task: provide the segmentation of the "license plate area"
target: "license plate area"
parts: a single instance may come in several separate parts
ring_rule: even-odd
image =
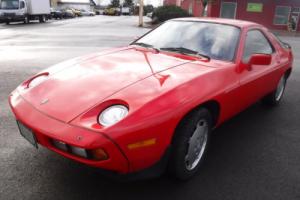
[[[35,136],[32,130],[28,128],[24,125],[21,122],[17,121],[17,124],[21,135],[30,143],[36,148],[38,148],[37,141]]]

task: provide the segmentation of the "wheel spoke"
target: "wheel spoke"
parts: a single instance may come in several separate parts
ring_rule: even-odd
[[[284,91],[286,82],[285,77],[282,77],[279,82],[278,86],[276,90],[275,97],[276,101],[280,101],[281,97],[282,98]]]
[[[188,151],[186,157],[185,156],[186,168],[189,170],[193,170],[198,164],[201,159],[203,154],[206,147],[208,130],[208,125],[206,121],[204,120],[200,120],[196,127],[194,132],[190,138],[188,144]]]

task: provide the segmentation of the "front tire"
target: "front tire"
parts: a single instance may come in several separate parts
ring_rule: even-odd
[[[29,22],[29,18],[30,17],[26,16],[25,15],[24,24],[28,24]]]
[[[285,91],[287,79],[287,76],[285,75],[283,75],[278,84],[276,89],[270,94],[263,98],[262,102],[267,105],[275,106],[279,105],[279,104],[283,97]]]
[[[175,133],[173,140],[171,157],[169,163],[169,170],[173,176],[180,180],[186,180],[190,178],[195,175],[202,163],[206,154],[212,127],[212,116],[210,112],[205,108],[200,108],[190,113],[180,124]]]

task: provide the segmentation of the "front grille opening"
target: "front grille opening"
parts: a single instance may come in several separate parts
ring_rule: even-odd
[[[89,150],[82,148],[73,146],[64,142],[52,139],[51,142],[54,147],[60,150],[68,153],[75,156],[91,160],[95,160],[99,161],[102,160],[106,160],[109,158],[107,153],[101,148],[97,149]]]

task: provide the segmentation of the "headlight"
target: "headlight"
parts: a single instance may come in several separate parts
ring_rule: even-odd
[[[31,88],[36,86],[40,84],[46,80],[47,79],[47,75],[42,75],[38,76],[33,79],[29,82],[28,87],[30,87]]]
[[[103,111],[102,112],[99,117],[98,120],[99,123],[104,126],[110,126],[118,122],[123,119],[123,118],[127,116],[128,112],[128,108],[126,106],[120,105],[114,105],[112,106],[107,108]]]

